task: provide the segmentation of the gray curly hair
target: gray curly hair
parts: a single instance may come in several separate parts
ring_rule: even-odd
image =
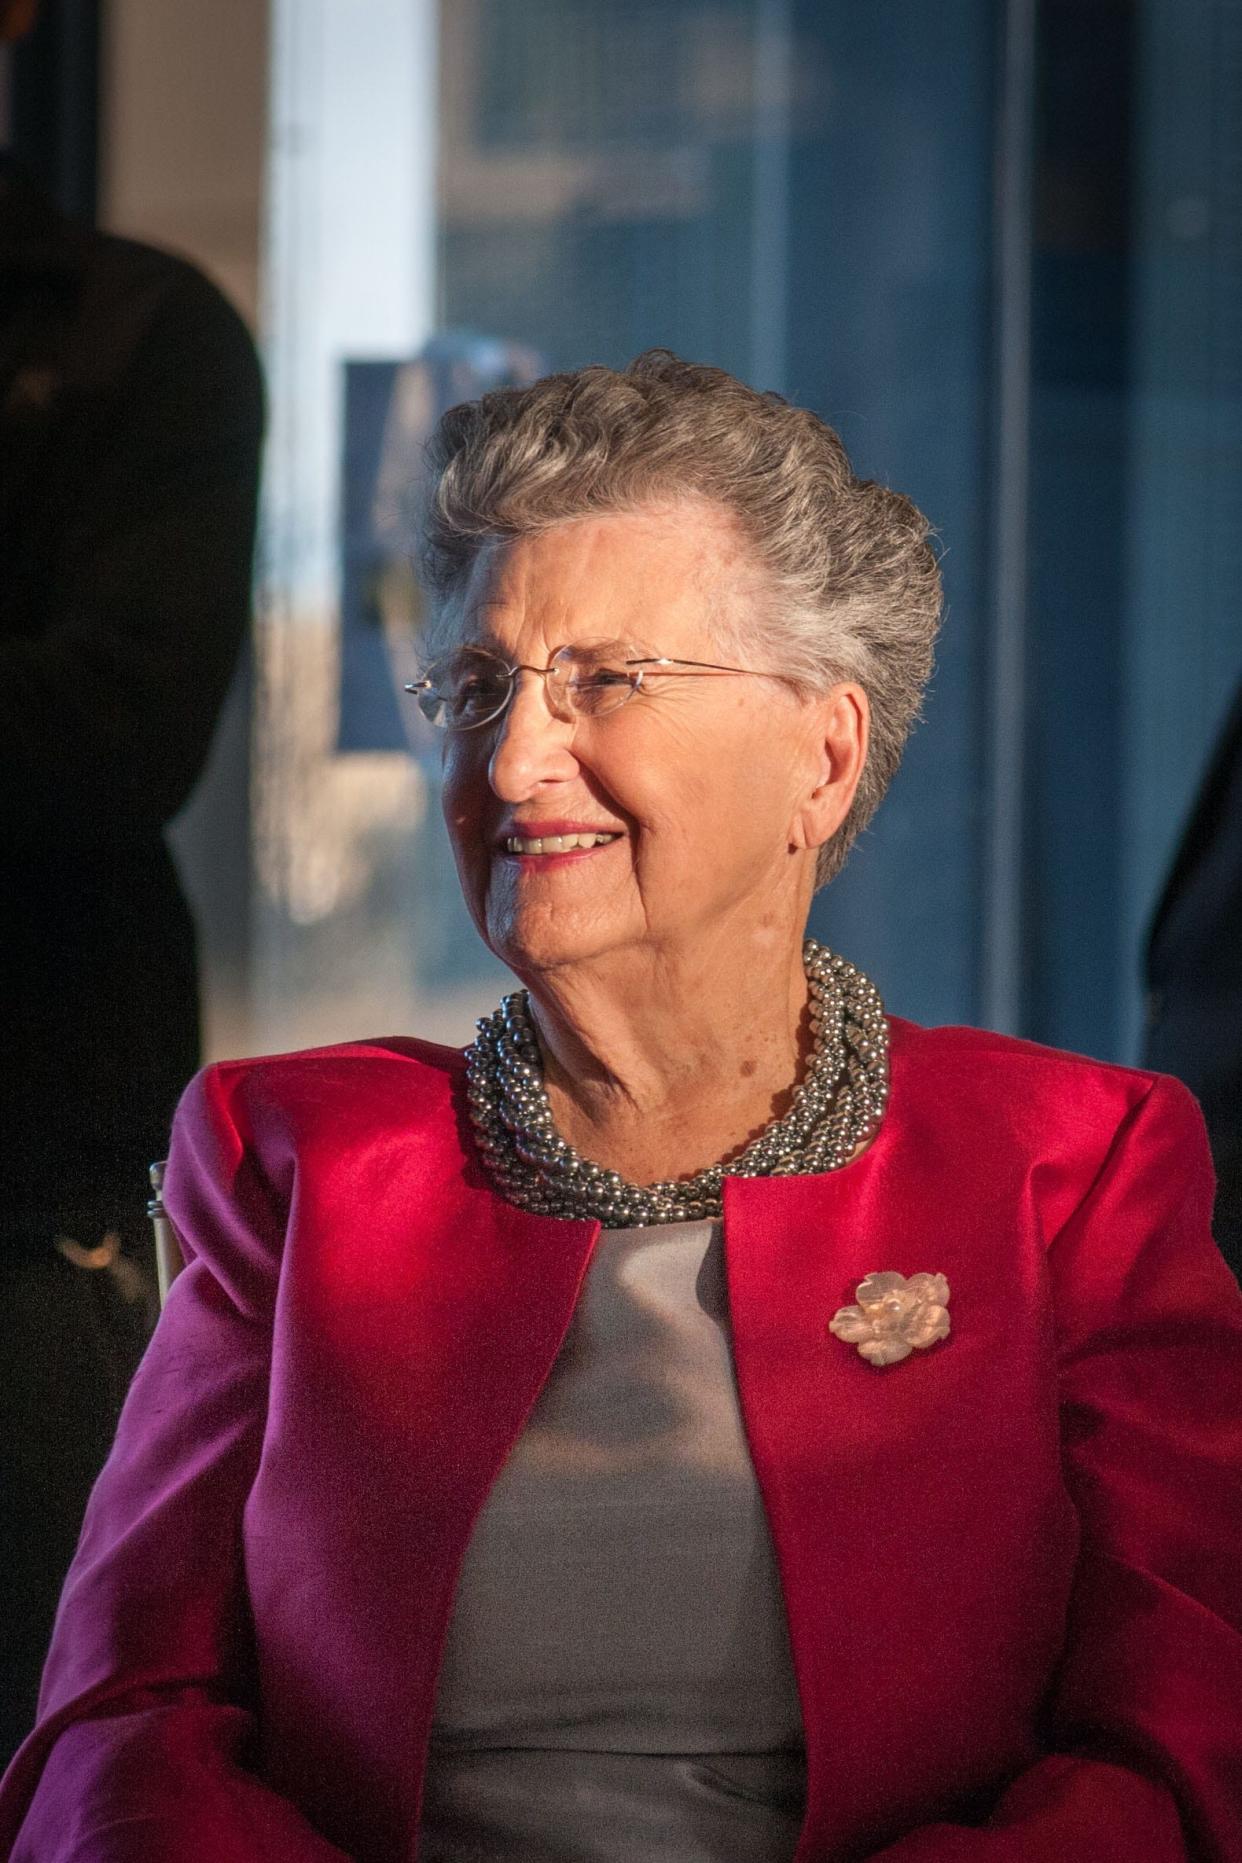
[[[619,372],[599,365],[550,376],[526,387],[501,389],[446,411],[427,447],[429,472],[421,515],[420,573],[433,601],[432,642],[465,586],[477,555],[489,542],[533,534],[574,519],[699,498],[731,514],[760,573],[761,596],[734,632],[734,644],[769,658],[804,695],[821,694],[845,679],[865,689],[871,708],[870,744],[864,771],[848,816],[817,858],[817,887],[836,877],[855,838],[875,812],[898,766],[930,675],[943,598],[929,523],[907,497],[855,476],[839,436],[818,417],[775,394],[757,392],[718,368],[687,363],[666,350],[652,350]]]

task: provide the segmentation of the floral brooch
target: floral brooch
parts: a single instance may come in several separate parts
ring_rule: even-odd
[[[914,1350],[922,1350],[947,1337],[950,1331],[948,1282],[942,1274],[918,1273],[908,1278],[897,1272],[870,1272],[856,1288],[856,1304],[841,1307],[829,1323],[828,1331],[846,1343],[856,1344],[860,1355],[876,1368],[903,1361]]]

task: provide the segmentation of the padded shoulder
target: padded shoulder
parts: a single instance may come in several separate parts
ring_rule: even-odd
[[[278,1054],[214,1063],[200,1076],[231,1108],[240,1128],[256,1139],[271,1139],[281,1130],[294,1140],[313,1129],[332,1128],[342,1140],[355,1130],[372,1134],[394,1123],[406,1128],[451,1119],[453,1090],[464,1080],[465,1064],[463,1051],[408,1037],[396,1036],[370,1039]]]
[[[895,1018],[891,1024],[892,1090],[888,1115],[915,1148],[953,1155],[972,1174],[1006,1168],[1039,1172],[1041,1211],[1054,1228],[1103,1168],[1110,1155],[1139,1121],[1147,1128],[1175,1133],[1202,1151],[1202,1117],[1191,1093],[1175,1078],[1103,1061],[979,1029],[951,1026],[926,1028]]]
[[[395,1063],[450,1074],[465,1070],[464,1050],[410,1036],[391,1035],[257,1056],[223,1060],[210,1065],[223,1074],[256,1072],[263,1075],[297,1077],[308,1072],[313,1074],[339,1067],[346,1076],[359,1065]]]
[[[1027,1100],[1044,1095],[1096,1098],[1104,1109],[1118,1108],[1120,1114],[1145,1099],[1157,1081],[1166,1078],[1148,1070],[1121,1065],[980,1028],[952,1025],[925,1027],[893,1016],[890,1021],[894,1067],[921,1081],[930,1073],[952,1083],[955,1090],[971,1087],[1000,1097]]]

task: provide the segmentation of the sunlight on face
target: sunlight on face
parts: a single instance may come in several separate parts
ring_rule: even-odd
[[[771,678],[711,676],[657,678],[607,718],[562,720],[552,714],[541,679],[523,673],[507,713],[492,724],[447,736],[443,806],[466,900],[487,945],[521,976],[640,946],[672,954],[707,931],[771,925],[800,894],[814,854],[790,845],[797,800],[816,765],[815,719],[790,688]],[[619,641],[633,653],[748,666],[756,663],[720,627],[754,596],[754,574],[726,515],[698,503],[585,519],[484,552],[473,567],[456,640],[491,648],[511,664],[543,667],[560,646]],[[609,844],[539,856],[507,852],[505,839],[592,829],[617,834]]]

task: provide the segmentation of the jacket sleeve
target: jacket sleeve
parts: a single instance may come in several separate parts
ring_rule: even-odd
[[[283,1229],[282,1198],[243,1143],[232,1103],[248,1070],[208,1068],[191,1083],[177,1112],[165,1194],[188,1256],[131,1388],[111,1453],[92,1495],[62,1597],[44,1676],[36,1728],[16,1755],[0,1790],[0,1858],[16,1863],[165,1863],[172,1857],[224,1863],[344,1863],[343,1855],[252,1771],[256,1732],[254,1666],[241,1558],[241,1517],[264,1435],[274,1298]]]
[[[1242,1852],[1242,1296],[1211,1239],[1212,1171],[1201,1117],[1192,1096],[1173,1079],[1159,1077],[1123,1122],[1093,1186],[1051,1246],[1049,1258],[1058,1349],[1065,1478],[1081,1520],[1082,1538],[1063,1656],[1048,1707],[1047,1757],[1009,1784],[982,1828],[937,1824],[914,1831],[880,1853],[887,1863],[1194,1863],[1236,1863]]]

